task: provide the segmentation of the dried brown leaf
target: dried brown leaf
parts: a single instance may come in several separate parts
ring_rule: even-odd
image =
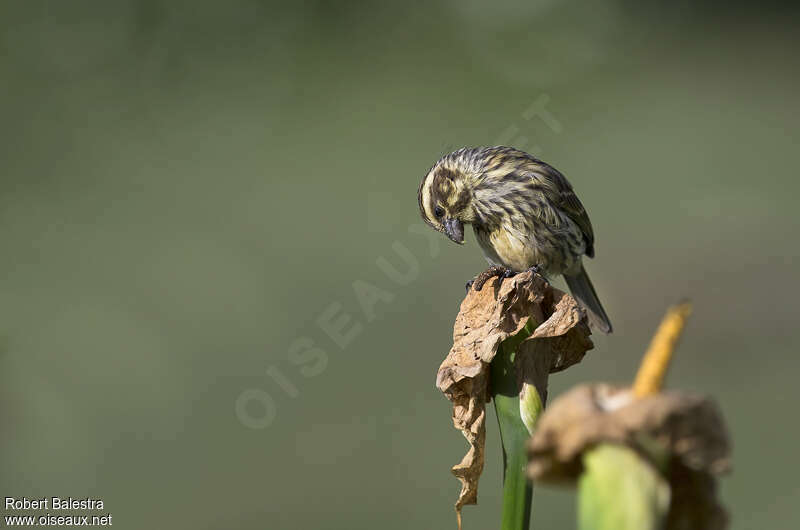
[[[639,399],[633,399],[629,389],[604,384],[588,385],[578,386],[558,398],[543,415],[529,444],[530,465],[529,474],[535,479],[549,481],[574,481],[581,472],[581,454],[589,448],[604,442],[617,443],[644,450],[640,445],[643,434],[657,442],[687,469],[717,474],[726,471],[730,463],[730,441],[722,416],[714,402],[706,397],[678,392],[667,392]]]
[[[456,504],[457,511],[464,505],[477,503],[478,482],[484,463],[485,427],[485,404],[489,398],[488,392],[489,366],[502,342],[520,332],[530,320],[540,324],[520,348],[525,353],[519,374],[520,384],[526,379],[526,366],[546,364],[550,372],[560,371],[582,359],[586,351],[593,347],[588,326],[583,312],[572,297],[550,286],[541,276],[526,272],[505,280],[491,278],[480,291],[470,290],[463,301],[454,325],[453,346],[438,370],[436,384],[453,404],[453,423],[464,435],[470,444],[470,449],[459,464],[451,469],[462,484],[462,489]]]
[[[653,442],[670,456],[667,473],[672,497],[666,525],[666,530],[721,530],[727,526],[728,518],[725,509],[717,502],[715,475],[727,471],[730,466],[730,439],[720,411],[711,399],[702,396],[672,391],[635,399],[631,389],[603,384],[578,386],[558,398],[542,416],[529,443],[529,476],[540,481],[573,484],[582,472],[582,454],[600,443],[615,443],[632,447],[646,458],[653,453]]]

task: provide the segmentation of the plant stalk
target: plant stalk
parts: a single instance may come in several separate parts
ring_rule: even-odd
[[[611,444],[602,444],[585,453],[583,457],[584,471],[579,480],[578,491],[578,530],[659,530],[663,528],[669,507],[670,497],[670,489],[668,484],[655,467],[630,448]]]
[[[533,484],[527,477],[525,472],[527,463],[526,443],[530,436],[531,430],[543,408],[546,387],[537,389],[534,385],[526,383],[521,386],[518,374],[520,360],[517,351],[519,344],[532,333],[533,327],[530,322],[521,332],[503,342],[491,364],[491,392],[498,421],[503,451],[504,474],[503,479],[503,506],[501,530],[527,530],[530,526],[532,507]],[[546,373],[543,379],[546,385]]]

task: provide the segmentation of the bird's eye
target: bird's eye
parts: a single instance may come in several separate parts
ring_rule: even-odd
[[[444,214],[445,213],[443,208],[440,206],[436,206],[434,213],[437,218],[441,218]]]

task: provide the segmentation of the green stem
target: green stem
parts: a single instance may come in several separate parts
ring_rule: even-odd
[[[517,346],[532,333],[532,326],[527,326],[523,331],[502,343],[491,365],[491,390],[499,426],[503,451],[504,470],[503,489],[503,508],[501,530],[527,530],[530,525],[532,502],[533,484],[527,479],[525,471],[527,463],[526,443],[530,436],[529,426],[533,426],[543,406],[544,389],[534,392],[526,392],[521,403],[519,379],[517,375]],[[525,413],[521,414],[521,405]]]
[[[602,444],[584,453],[583,457],[584,471],[579,480],[578,493],[578,529],[585,530],[658,530],[663,527],[669,506],[670,489],[668,484],[655,467],[630,448],[608,444]]]

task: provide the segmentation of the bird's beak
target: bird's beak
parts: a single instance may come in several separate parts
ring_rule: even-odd
[[[464,238],[463,223],[457,219],[447,218],[444,223],[444,230],[446,235],[453,241],[459,244],[463,244]]]

